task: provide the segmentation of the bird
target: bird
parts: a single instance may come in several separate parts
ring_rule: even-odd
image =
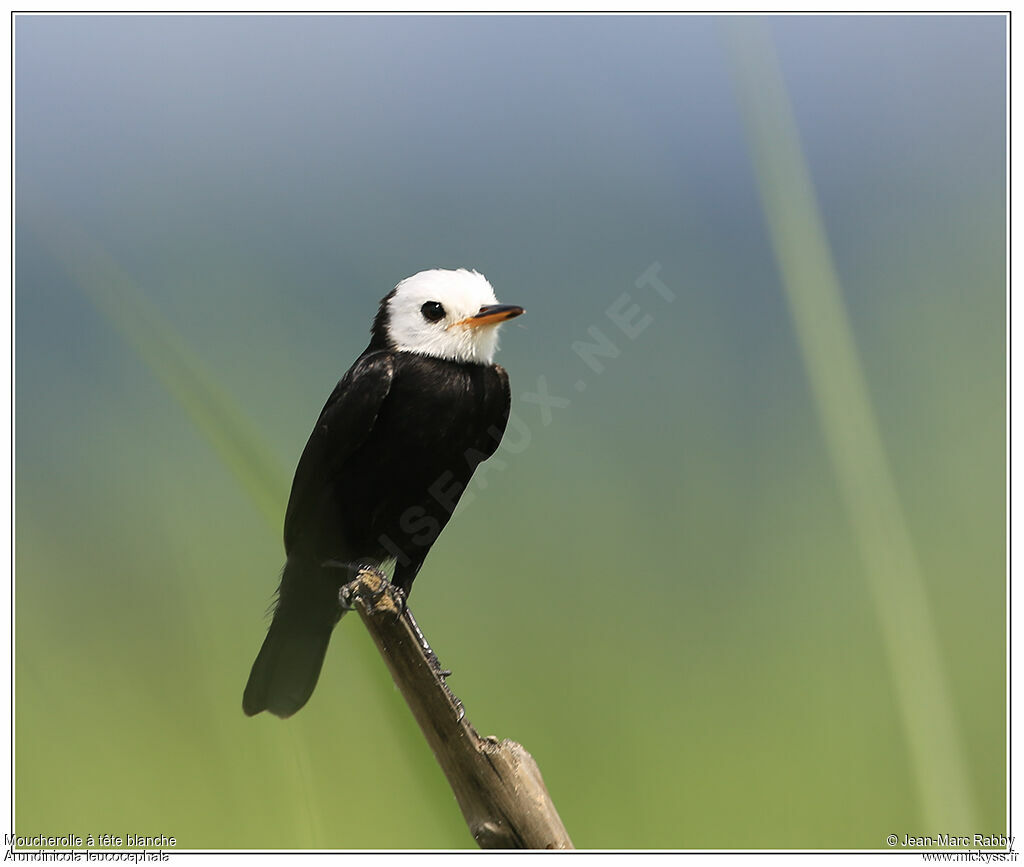
[[[250,717],[265,710],[284,719],[305,706],[316,686],[333,629],[343,614],[338,591],[363,568],[384,568],[394,562],[393,584],[407,602],[415,578],[480,463],[490,457],[500,444],[510,414],[511,394],[507,372],[495,362],[499,325],[524,313],[523,307],[498,303],[492,285],[477,270],[427,269],[402,280],[382,299],[371,327],[369,344],[337,384],[320,413],[296,467],[284,520],[285,561],[270,627],[252,668],[243,696],[243,711]]]

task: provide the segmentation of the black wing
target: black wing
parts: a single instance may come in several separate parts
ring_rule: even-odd
[[[296,537],[306,522],[308,509],[319,501],[324,486],[330,483],[349,456],[363,443],[373,427],[381,406],[391,387],[394,365],[392,353],[378,351],[362,356],[343,377],[327,400],[297,465],[285,518],[284,531],[285,550],[289,552]]]
[[[498,380],[499,388],[485,388],[484,392],[486,405],[484,416],[488,424],[481,432],[476,446],[482,453],[481,461],[490,457],[501,442],[507,423],[510,411],[511,399],[508,375],[501,365],[494,365],[491,371]]]

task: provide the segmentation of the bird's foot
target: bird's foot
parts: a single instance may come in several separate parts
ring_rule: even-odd
[[[342,582],[338,592],[339,603],[344,611],[352,610],[358,595],[368,598],[375,605],[387,591],[388,582],[385,575],[374,565],[335,560],[326,560],[321,563],[322,568],[338,570],[342,572]],[[369,582],[361,580],[364,572],[371,572],[380,579],[375,586],[370,586]]]
[[[398,616],[400,617],[406,613],[407,607],[408,593],[401,587],[396,584],[392,583],[390,584],[392,596],[398,608]]]
[[[338,593],[338,599],[340,607],[344,611],[352,611],[355,607],[355,599],[358,589],[353,583],[348,583],[341,586]]]
[[[329,560],[322,562],[321,567],[343,570],[348,576],[339,589],[339,603],[344,611],[352,610],[358,597],[365,599],[374,608],[384,596],[390,596],[398,610],[398,616],[404,615],[407,605],[407,593],[399,586],[390,582],[385,574],[374,564],[353,563],[335,560]],[[362,580],[366,572],[378,580]]]

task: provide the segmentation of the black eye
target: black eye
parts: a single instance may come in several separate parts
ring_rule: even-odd
[[[423,304],[421,308],[421,312],[426,319],[431,322],[436,322],[445,317],[445,312],[444,308],[439,302],[433,301],[428,301]]]

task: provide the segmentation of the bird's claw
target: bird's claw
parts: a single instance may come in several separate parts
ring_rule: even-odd
[[[407,591],[398,585],[388,580],[387,576],[374,565],[368,564],[357,564],[336,560],[326,560],[320,565],[324,568],[345,570],[351,577],[339,589],[339,603],[343,610],[352,610],[358,597],[366,599],[372,606],[376,606],[382,598],[390,595],[398,610],[398,616],[404,615],[407,609]],[[381,579],[375,586],[360,580],[363,572],[369,572]]]
[[[355,607],[354,590],[350,584],[343,584],[339,590],[338,597],[339,605],[343,611],[351,611]]]
[[[391,584],[392,597],[397,605],[399,618],[406,613],[408,595],[405,590],[396,584]]]
[[[386,576],[374,566],[369,564],[360,564],[337,560],[326,560],[321,563],[322,568],[343,570],[349,576],[340,586],[338,595],[339,603],[343,610],[353,610],[357,597],[365,597],[375,604],[386,594],[389,583]],[[371,572],[380,578],[379,584],[375,589],[360,580],[363,572]]]

